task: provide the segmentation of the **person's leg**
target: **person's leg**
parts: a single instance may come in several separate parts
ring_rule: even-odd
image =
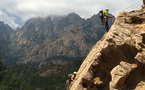
[[[104,18],[102,16],[101,20],[103,26],[104,24]]]
[[[108,22],[105,22],[106,31],[108,32],[109,31],[109,27]]]
[[[102,21],[102,25],[106,24],[105,23],[105,18],[103,18]]]
[[[109,29],[108,18],[105,18],[105,24],[106,30],[108,33]]]

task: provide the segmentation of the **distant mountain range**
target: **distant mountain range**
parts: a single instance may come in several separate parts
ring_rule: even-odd
[[[105,31],[105,27],[101,25],[101,23],[100,19],[98,15],[94,15],[90,18],[85,20],[78,15],[74,13],[71,13],[66,16],[52,16],[45,18],[32,18],[25,23],[25,25],[20,28],[16,29],[18,30],[13,30],[7,25],[2,22],[0,22],[0,56],[4,58],[6,64],[7,63],[25,63],[31,65],[37,66],[41,66],[45,65],[48,61],[52,60],[56,61],[65,60],[72,60],[78,58],[84,58],[89,52],[95,43],[104,35]],[[112,21],[110,21],[110,24],[112,24]]]

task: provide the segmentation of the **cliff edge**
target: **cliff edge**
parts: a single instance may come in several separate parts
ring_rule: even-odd
[[[144,90],[145,86],[145,12],[145,8],[140,10],[128,12],[123,12],[119,14],[111,28],[109,32],[105,34],[101,40],[97,42],[97,43],[92,49],[82,64],[80,68],[73,84],[70,90],[121,90]]]

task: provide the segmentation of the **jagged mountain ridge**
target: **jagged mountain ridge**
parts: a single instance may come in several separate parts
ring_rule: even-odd
[[[101,38],[105,31],[105,30],[102,25],[101,27],[100,24],[99,17],[96,15],[92,16],[91,18],[86,20],[81,18],[80,16],[74,13],[70,13],[70,14],[64,17],[48,17],[47,19],[39,18],[35,18],[28,20],[24,26],[18,30],[14,32],[11,36],[11,43],[10,47],[11,51],[11,55],[15,58],[19,59],[15,62],[24,63],[45,63],[45,61],[50,60],[57,60],[75,58],[80,58],[85,57],[94,44]],[[96,21],[98,20],[99,22]]]
[[[0,55],[3,59],[5,61],[9,59],[10,55],[9,51],[10,52],[9,47],[10,41],[9,43],[10,36],[13,31],[11,27],[8,26],[10,25],[4,24],[5,23],[0,21]]]
[[[32,18],[27,21],[26,21],[25,25],[20,28],[19,28],[12,33],[7,37],[10,37],[8,45],[9,46],[7,51],[8,51],[10,59],[6,61],[10,63],[12,62],[21,63],[42,65],[47,63],[47,61],[52,60],[69,60],[77,58],[82,58],[86,56],[94,44],[102,37],[105,32],[104,26],[101,25],[100,19],[98,15],[94,15],[86,20],[82,18],[78,15],[74,13],[71,13],[66,16],[50,16],[46,18],[40,18],[42,17],[36,18]],[[112,22],[113,21],[109,22],[112,23]]]

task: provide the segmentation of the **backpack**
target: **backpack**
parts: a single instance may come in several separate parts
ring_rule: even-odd
[[[104,18],[103,11],[102,9],[100,12],[99,10],[99,16],[102,20]]]

